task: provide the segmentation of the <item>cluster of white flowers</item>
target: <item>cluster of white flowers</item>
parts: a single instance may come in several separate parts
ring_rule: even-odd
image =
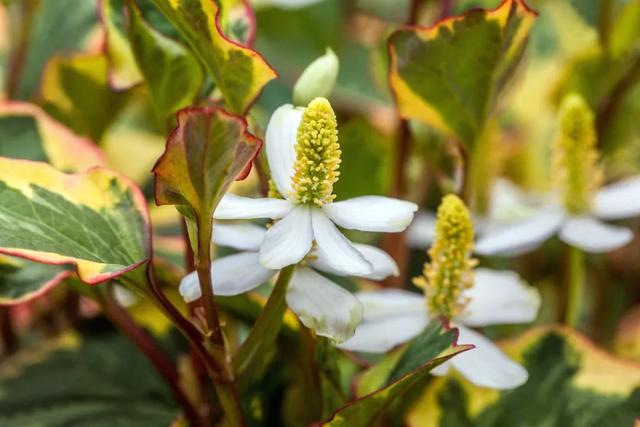
[[[512,256],[534,249],[558,231],[562,240],[592,252],[607,251],[627,243],[632,236],[629,230],[600,223],[590,213],[606,220],[640,214],[640,177],[602,189],[595,195],[591,210],[573,214],[560,203],[548,202],[549,198],[527,196],[505,181],[497,181],[488,214],[474,219],[478,237],[474,243],[474,226],[464,204],[454,196],[445,197],[438,215],[419,214],[408,231],[409,243],[426,248],[433,243],[423,277],[414,283],[424,286],[425,295],[403,290],[389,289],[352,294],[320,273],[380,280],[399,273],[396,264],[388,254],[373,246],[351,243],[338,228],[378,232],[400,232],[409,226],[417,209],[413,203],[381,196],[365,196],[343,201],[334,201],[333,185],[339,177],[340,153],[335,115],[327,99],[315,98],[306,108],[284,105],[274,112],[267,126],[265,147],[274,187],[269,198],[250,198],[226,194],[213,215],[216,220],[270,219],[274,223],[267,228],[251,223],[217,223],[213,235],[215,244],[236,249],[238,253],[214,260],[212,274],[216,295],[235,295],[250,291],[275,276],[284,267],[296,265],[286,295],[287,304],[304,325],[333,340],[339,348],[349,351],[386,352],[418,335],[431,320],[445,315],[459,331],[458,342],[476,346],[474,350],[458,355],[434,371],[438,376],[453,367],[476,385],[502,389],[517,387],[527,380],[527,370],[507,357],[492,341],[470,328],[496,324],[528,323],[536,318],[540,304],[539,292],[523,282],[515,272],[476,268],[471,254]],[[191,273],[182,280],[180,292],[188,302],[201,297],[197,274]],[[448,226],[455,231],[453,241]],[[451,263],[452,255],[460,259]]]

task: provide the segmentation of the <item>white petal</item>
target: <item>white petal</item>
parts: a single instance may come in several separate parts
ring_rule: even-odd
[[[318,335],[331,338],[337,342],[343,342],[352,336],[356,327],[362,320],[362,306],[355,296],[346,290],[324,277],[308,268],[300,267],[295,271],[286,294],[286,301],[291,310],[295,312],[303,324],[314,331]]]
[[[260,262],[264,267],[277,270],[289,265],[297,263],[305,257],[311,248],[313,237],[310,209],[306,206],[297,206],[285,217],[279,221],[269,229],[265,235],[260,251]]]
[[[457,355],[442,365],[451,366],[457,370],[472,383],[479,386],[497,389],[512,389],[522,385],[528,380],[528,374],[525,368],[508,357],[491,341],[482,335],[468,328],[456,325],[459,330],[458,344],[472,344],[477,347]],[[448,368],[444,366],[432,373],[437,375]]]
[[[359,292],[355,295],[363,305],[363,317],[366,322],[379,320],[397,316],[401,314],[408,314],[427,313],[426,302],[423,296],[414,292],[398,289],[381,289],[383,290]]]
[[[594,203],[594,214],[601,218],[610,220],[640,216],[640,176],[636,176],[602,188],[596,195]]]
[[[571,217],[566,222],[561,229],[559,235],[560,239],[568,244],[579,248],[587,252],[596,253],[602,253],[617,249],[629,243],[633,237],[632,231],[628,228],[609,225],[601,222],[594,218],[588,217]]]
[[[418,206],[413,203],[397,199],[379,196],[363,196],[344,201],[331,203],[323,205],[322,209],[331,219],[335,223],[344,228],[366,231],[389,232],[398,232],[402,231],[409,225]]]
[[[275,274],[275,270],[270,270],[262,267],[258,261],[258,256],[257,252],[243,252],[215,260],[212,264],[211,272],[214,291],[215,295],[229,296],[241,294],[250,291],[265,282]],[[196,272],[191,272],[182,279],[179,289],[180,293],[187,302],[193,302],[201,297],[201,292],[198,277]]]
[[[263,227],[249,223],[242,223],[240,224],[215,224],[213,234],[213,240],[216,245],[233,248],[239,250],[258,251],[263,240],[265,234],[267,230]]]
[[[539,293],[537,289],[526,284],[514,271],[496,271],[483,268],[479,268],[475,271],[474,286],[463,294],[469,298],[469,304],[461,315],[456,318],[457,321],[470,326],[482,326],[494,324],[506,324],[525,323],[533,321],[537,316],[541,301]]]
[[[560,209],[555,209],[551,210],[546,210],[526,219],[513,223],[501,225],[495,224],[488,227],[484,233],[478,240],[474,250],[476,254],[483,255],[516,256],[535,249],[556,232],[563,222],[565,215]]]
[[[431,245],[435,236],[436,215],[434,213],[421,211],[415,216],[413,221],[407,231],[407,240],[410,247],[421,249],[426,249]]]
[[[311,218],[314,238],[317,244],[317,254],[330,268],[345,275],[351,275],[364,276],[372,273],[373,269],[372,265],[351,243],[335,226],[322,210],[314,208],[311,211]]]
[[[291,210],[293,205],[289,202],[283,199],[263,198],[251,198],[239,196],[229,193],[223,196],[214,213],[214,218],[220,220],[266,218],[277,219],[286,216]]]
[[[424,297],[416,293],[398,289],[385,289],[377,291],[360,292],[356,295],[363,307],[363,321],[358,327],[353,337],[337,347],[345,350],[378,353],[386,352],[394,347],[411,339],[419,334],[429,322]]]
[[[368,322],[361,323],[357,328],[353,337],[337,346],[344,350],[374,353],[384,353],[401,344],[410,340],[419,334],[425,327],[429,321],[425,310],[421,312],[405,314],[399,313],[395,316]]]
[[[266,130],[265,141],[267,157],[272,178],[278,190],[282,196],[288,198],[292,192],[291,179],[296,158],[295,147],[297,140],[297,131],[304,109],[300,108],[294,108],[291,104],[287,104],[280,107],[272,114]]]
[[[397,265],[393,259],[384,251],[374,246],[353,243],[353,246],[363,255],[366,260],[370,262],[373,268],[372,272],[368,274],[359,276],[373,280],[382,280],[392,275],[396,277],[399,273]],[[343,276],[348,275],[341,271],[335,269],[330,266],[323,251],[318,251],[315,259],[308,261],[309,265],[316,269],[329,273]]]

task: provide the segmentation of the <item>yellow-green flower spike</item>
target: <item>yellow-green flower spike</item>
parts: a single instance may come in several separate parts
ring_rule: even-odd
[[[296,159],[292,184],[295,202],[303,204],[308,204],[312,203],[318,206],[332,202],[335,197],[333,193],[333,184],[338,180],[341,150],[338,141],[337,121],[333,110],[329,102],[324,98],[316,98],[310,102],[304,112],[297,132]]]
[[[474,231],[469,212],[463,201],[455,195],[446,195],[438,208],[435,239],[428,253],[430,257],[430,262],[425,263],[422,276],[414,278],[413,284],[424,289],[429,311],[432,315],[441,315],[449,319],[459,314],[464,308],[468,302],[463,296],[463,291],[472,287],[474,278],[473,269],[477,261],[471,257],[473,247]]]
[[[598,165],[598,157],[593,114],[585,100],[579,94],[568,94],[562,101],[559,114],[559,123],[560,129],[555,148],[555,169],[558,174],[556,178],[562,193],[565,209],[572,214],[582,214],[588,211],[590,207],[592,196],[601,184],[602,173]]]

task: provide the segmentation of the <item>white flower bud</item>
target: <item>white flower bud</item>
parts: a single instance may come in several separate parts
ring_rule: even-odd
[[[333,51],[329,47],[324,55],[314,60],[303,72],[295,84],[293,90],[293,101],[295,106],[305,106],[318,97],[323,97],[327,98],[330,94],[335,84],[339,68],[339,60]]]

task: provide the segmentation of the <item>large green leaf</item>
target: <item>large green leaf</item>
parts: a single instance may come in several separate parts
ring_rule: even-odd
[[[505,352],[524,364],[529,373],[529,382],[516,389],[502,392],[474,386],[457,375],[439,379],[431,383],[420,400],[409,414],[408,424],[414,427],[453,426],[550,426],[577,427],[630,426],[640,414],[640,367],[610,355],[570,329],[558,327],[536,328],[502,346]]]
[[[129,38],[135,59],[148,87],[156,110],[161,118],[165,119],[180,109],[191,104],[201,88],[203,77],[199,63],[186,48],[152,28],[144,19],[139,9],[134,4],[129,9]]]
[[[392,35],[389,41],[390,67],[390,82],[401,113],[406,118],[415,118],[449,132],[468,145],[472,145],[481,133],[498,97],[505,86],[522,56],[535,15],[522,0],[504,0],[496,10],[473,9],[463,15],[446,19],[429,28],[418,27],[399,30]]]
[[[153,2],[177,28],[190,45],[193,51],[203,64],[224,98],[225,103],[229,110],[236,113],[244,113],[251,105],[267,82],[276,77],[276,73],[257,52],[230,41],[221,31],[219,21],[219,9],[215,1],[207,0],[153,0]]]
[[[453,330],[444,331],[441,324],[433,321],[426,329],[408,348],[396,365],[386,385],[358,399],[335,412],[332,418],[324,423],[323,426],[367,427],[374,425],[375,421],[387,408],[396,403],[415,388],[426,383],[430,376],[429,372],[434,368],[457,354],[473,348],[473,346],[463,345],[452,345],[455,334]]]
[[[41,92],[43,108],[56,119],[81,135],[90,137],[94,142],[99,142],[107,129],[113,122],[117,114],[129,98],[130,92],[116,91],[111,88],[107,80],[108,73],[107,62],[104,56],[93,54],[76,54],[67,56],[55,56],[49,62],[44,72]]]
[[[226,112],[222,108],[183,109],[177,114],[178,124],[168,139],[165,151],[156,164],[153,170],[156,177],[155,186],[156,202],[160,205],[185,205],[191,207],[197,215],[210,218],[221,197],[235,178],[244,176],[261,146],[261,141],[247,131],[247,124],[243,118]]]
[[[38,161],[47,161],[55,167],[65,171],[79,171],[94,166],[100,166],[106,163],[105,156],[90,140],[80,137],[50,117],[38,107],[32,104],[21,102],[8,102],[0,106],[0,156]]]
[[[0,424],[4,427],[23,427],[27,426],[50,427],[120,427],[169,426],[178,416],[180,411],[166,386],[149,363],[125,337],[110,331],[95,332],[106,328],[100,323],[95,322],[90,325],[93,335],[68,335],[54,342],[41,343],[39,348],[25,350],[4,361],[0,373]]]
[[[80,278],[87,283],[98,283],[135,268],[149,258],[149,223],[145,200],[139,189],[133,183],[118,175],[102,168],[94,168],[82,173],[67,175],[44,163],[4,158],[0,158],[0,198],[3,202],[0,206],[0,252],[15,255],[50,264],[75,264]]]

